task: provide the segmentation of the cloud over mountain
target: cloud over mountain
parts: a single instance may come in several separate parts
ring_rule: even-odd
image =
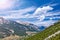
[[[30,0],[32,1],[26,0],[12,0],[15,2],[13,6],[13,8],[11,7],[13,9],[10,10],[0,11],[0,16],[6,18],[4,19],[16,20],[14,21],[20,20],[32,23],[39,26],[44,25],[42,26],[47,26],[51,25],[57,21],[58,20],[60,20],[60,12],[54,7],[59,6],[59,2],[56,0],[57,1],[55,2],[57,3],[53,3],[54,2],[56,1],[53,1],[52,0],[50,1],[47,0],[48,2],[44,1],[46,2],[43,3],[38,0],[36,1],[37,0],[34,1]],[[52,1],[53,2],[51,4],[50,2]],[[55,10],[57,11],[54,11]]]

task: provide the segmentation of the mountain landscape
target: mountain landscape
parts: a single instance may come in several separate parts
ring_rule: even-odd
[[[20,22],[20,23],[14,21],[3,19],[5,18],[0,17],[0,38],[4,38],[9,36],[12,35],[24,36],[29,35],[32,33],[35,33],[39,31],[38,28],[35,28],[38,26],[28,23],[28,26],[26,22],[25,24]],[[30,34],[30,32],[31,32],[31,33]]]
[[[36,34],[36,35],[33,36],[25,39],[26,40],[60,40],[60,21],[58,22],[53,25],[52,25],[44,30],[44,31],[41,32]]]
[[[0,0],[0,40],[60,40],[60,0]]]
[[[3,38],[3,40],[9,40],[10,39],[10,40],[15,40],[16,39],[16,40],[57,40],[57,39],[60,40],[60,36],[59,35],[60,35],[60,21],[55,23],[54,25],[52,25],[49,27],[45,29],[44,29],[44,26],[42,26],[40,28],[37,26],[35,25],[30,23],[27,23],[27,22],[22,22],[22,21],[16,22],[16,21],[7,20],[1,17],[0,17],[0,39],[2,40],[1,38]],[[42,30],[43,28],[44,30]],[[41,30],[42,30],[42,31]],[[35,35],[36,34],[36,35]]]

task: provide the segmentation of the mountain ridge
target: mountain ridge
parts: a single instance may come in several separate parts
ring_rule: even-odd
[[[34,24],[30,24],[28,25],[22,24],[14,21],[3,19],[5,18],[0,17],[0,35],[2,38],[8,36],[10,36],[12,34],[18,35],[21,36],[29,35],[25,32],[29,31],[34,32],[34,31],[37,32],[40,30],[36,29]],[[37,26],[36,25],[36,27],[37,27]]]

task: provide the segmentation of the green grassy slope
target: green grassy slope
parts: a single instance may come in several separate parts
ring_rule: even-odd
[[[47,37],[51,35],[60,30],[60,22],[58,22],[56,23],[43,31],[31,37],[24,39],[25,40],[43,40]],[[60,35],[59,33],[58,37],[60,37],[59,35]],[[60,38],[56,39],[58,40]],[[53,39],[55,40],[54,37]],[[57,37],[56,36],[56,38],[57,38]]]

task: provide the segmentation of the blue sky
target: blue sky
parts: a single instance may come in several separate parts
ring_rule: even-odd
[[[60,1],[58,0],[12,0],[14,1],[10,0],[12,1],[9,0],[9,3],[6,3],[4,8],[4,6],[1,6],[4,4],[0,3],[1,8],[0,6],[0,17],[2,17],[6,19],[17,21],[22,21],[32,23],[39,26],[46,26],[47,27],[54,24],[56,21],[60,20]],[[7,6],[8,5],[10,6]],[[3,8],[2,9],[2,7],[3,7]]]

